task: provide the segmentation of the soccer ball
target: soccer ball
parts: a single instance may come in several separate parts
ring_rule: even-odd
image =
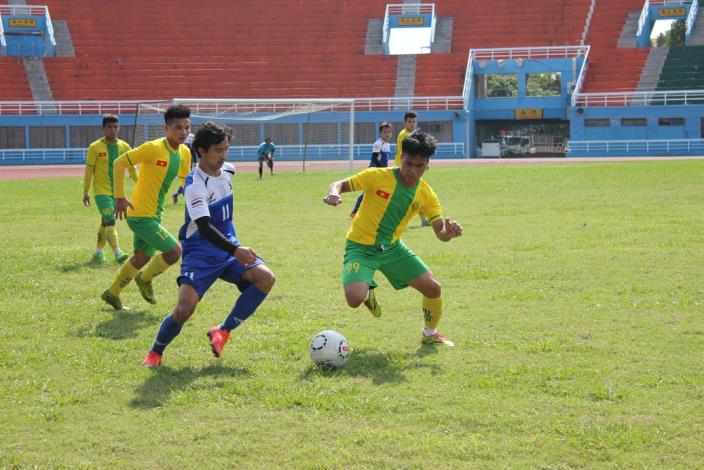
[[[349,345],[344,336],[335,331],[330,330],[326,330],[319,333],[312,338],[309,348],[310,350],[311,360],[319,366],[325,368],[341,368],[347,361],[350,350]]]

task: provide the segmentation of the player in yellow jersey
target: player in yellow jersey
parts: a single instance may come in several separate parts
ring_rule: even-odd
[[[374,274],[379,269],[396,290],[411,286],[423,294],[422,307],[425,324],[422,337],[422,344],[444,344],[451,347],[455,345],[437,330],[442,313],[442,293],[441,286],[426,264],[406,246],[400,237],[412,217],[420,211],[425,212],[438,240],[448,241],[463,234],[461,224],[447,218],[443,218],[440,203],[432,188],[421,178],[428,167],[429,159],[435,151],[437,145],[433,136],[417,131],[402,140],[402,155],[399,167],[387,168],[369,168],[349,178],[333,182],[330,186],[324,203],[335,206],[342,202],[341,193],[360,190],[364,192],[362,204],[348,232],[343,263],[342,277],[346,299],[349,306],[355,308],[364,303],[374,316],[381,317],[381,308],[376,300]]]
[[[117,232],[115,226],[115,201],[113,195],[113,163],[119,156],[132,148],[126,142],[118,138],[120,128],[118,116],[107,114],[102,118],[102,128],[104,137],[91,143],[87,151],[84,178],[83,204],[87,207],[91,206],[89,192],[92,183],[95,206],[100,211],[101,223],[98,230],[96,247],[91,262],[100,263],[104,261],[103,249],[107,241],[112,249],[117,262],[122,263],[130,256],[120,250]],[[137,176],[134,166],[128,166],[130,177],[136,180]]]
[[[394,161],[394,165],[398,167],[401,163],[402,147],[402,143],[405,138],[416,130],[418,114],[409,111],[404,114],[404,128],[400,131],[396,141],[396,151]],[[422,211],[419,214],[422,227],[430,226],[430,223]]]
[[[189,149],[183,144],[190,131],[190,109],[182,105],[172,105],[164,113],[166,137],[147,142],[119,157],[114,163],[115,182],[114,186],[115,206],[115,213],[118,218],[126,217],[128,225],[134,233],[134,255],[124,263],[112,285],[100,295],[103,300],[117,310],[123,309],[119,295],[126,285],[134,278],[142,296],[146,301],[152,304],[156,303],[152,285],[153,278],[167,269],[178,261],[181,255],[181,248],[177,241],[161,223],[161,216],[166,195],[173,180],[178,176],[182,185],[191,168]],[[131,196],[131,201],[126,198],[124,187],[124,169],[131,165],[140,165],[140,176]]]
[[[394,166],[400,166],[402,153],[402,142],[409,134],[413,133],[416,127],[417,123],[417,114],[413,112],[406,112],[404,116],[404,127],[399,133],[397,137],[396,144],[396,150],[394,160]]]

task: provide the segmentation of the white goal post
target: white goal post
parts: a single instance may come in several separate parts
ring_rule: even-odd
[[[256,161],[258,145],[268,136],[276,146],[276,160],[291,161],[301,161],[304,172],[306,160],[348,160],[351,170],[353,166],[355,121],[354,99],[214,99],[177,98],[167,101],[156,101],[139,103],[135,117],[133,145],[137,146],[145,141],[163,137],[163,112],[172,104],[182,104],[191,108],[191,120],[194,131],[205,122],[212,121],[230,127],[233,133],[228,159],[234,161]]]

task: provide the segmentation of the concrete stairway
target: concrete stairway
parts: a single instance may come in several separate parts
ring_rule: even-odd
[[[42,59],[40,58],[23,58],[22,60],[27,76],[34,101],[52,101],[54,100],[49,83]]]
[[[640,79],[637,86],[636,91],[655,91],[657,87],[659,79],[669,51],[669,48],[663,47],[655,47],[650,49],[645,65],[641,73]]]
[[[435,39],[431,47],[431,53],[447,53],[451,52],[451,41],[453,29],[453,18],[449,17],[442,18],[438,16],[435,33]]]
[[[57,57],[75,57],[75,52],[72,39],[70,33],[67,22],[66,20],[51,20],[54,28],[55,39],[57,44],[55,49]]]
[[[383,45],[383,19],[369,19],[368,21],[367,30],[365,38],[365,44],[364,53],[367,55],[373,55],[384,54]]]
[[[691,34],[687,42],[687,46],[704,45],[704,8],[700,8],[698,12],[696,20]]]
[[[412,55],[398,55],[395,96],[398,97],[410,97],[414,96],[416,72],[416,55]]]
[[[636,48],[636,38],[640,13],[640,11],[634,11],[629,13],[617,43],[617,47],[622,48]]]

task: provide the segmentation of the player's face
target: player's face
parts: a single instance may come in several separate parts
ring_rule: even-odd
[[[106,139],[110,142],[115,142],[119,134],[119,130],[120,128],[119,123],[112,122],[108,122],[103,128],[104,135]]]
[[[421,156],[410,156],[406,154],[402,154],[399,170],[399,176],[406,186],[410,187],[414,186],[423,175],[428,167],[428,158]]]
[[[175,148],[184,143],[190,132],[191,124],[189,118],[175,118],[165,125],[165,133],[170,145]]]
[[[386,127],[384,128],[383,128],[380,134],[381,139],[385,141],[386,142],[390,142],[392,135],[393,132],[391,128],[387,127]]]
[[[417,118],[407,118],[405,122],[405,128],[410,132],[414,130],[415,130],[417,123]]]
[[[228,153],[229,143],[227,139],[215,145],[211,145],[206,152],[203,148],[199,148],[200,159],[199,164],[204,171],[209,172],[214,172],[220,169],[225,161]]]

